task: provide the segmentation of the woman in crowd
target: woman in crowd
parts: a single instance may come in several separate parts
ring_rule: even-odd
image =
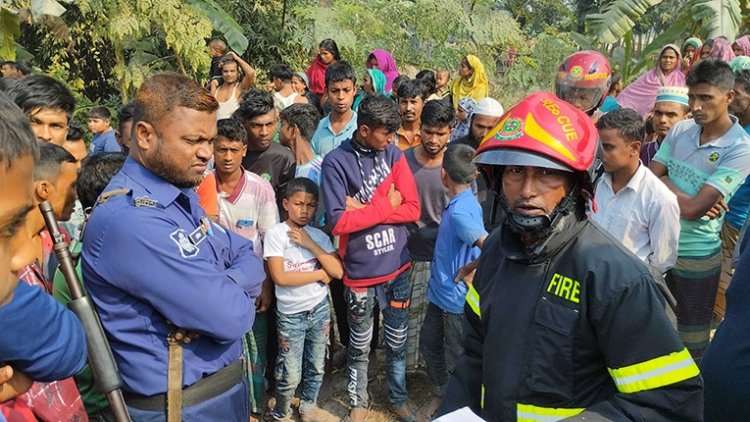
[[[624,108],[630,108],[636,110],[640,115],[644,117],[650,113],[653,108],[656,98],[657,90],[662,86],[685,86],[685,77],[680,68],[681,59],[679,47],[673,44],[669,44],[662,48],[658,56],[658,60],[656,66],[641,76],[625,88],[617,97],[617,103]]]
[[[696,37],[690,37],[683,43],[682,56],[683,58],[682,65],[685,75],[687,72],[687,70],[691,68],[694,63],[696,51],[700,51],[702,45],[702,41]]]
[[[700,59],[703,60],[709,58],[718,59],[727,62],[736,57],[730,45],[726,39],[722,38],[714,38],[706,41],[703,45],[700,51]]]
[[[437,85],[436,76],[434,72],[430,70],[423,70],[418,72],[415,78],[421,82],[425,88],[427,92],[428,97],[426,101],[429,101],[442,98],[437,94]]]
[[[386,79],[385,75],[378,69],[368,69],[364,74],[362,87],[363,93],[356,96],[352,108],[355,112],[359,107],[359,103],[368,95],[379,94],[377,95],[389,96],[389,94],[385,92]]]
[[[750,56],[750,35],[746,35],[736,39],[732,45],[732,49],[736,57],[743,56]]]
[[[470,97],[477,101],[489,95],[489,82],[482,63],[477,56],[469,54],[463,58],[460,64],[458,72],[459,77],[452,82],[450,92],[451,90],[452,101],[454,108],[458,109],[458,103],[462,98]]]
[[[304,96],[308,101],[308,103],[312,104],[319,108],[319,98],[316,94],[312,93],[309,89],[309,79],[306,73],[301,71],[293,73],[292,82],[292,86],[295,91],[300,95]],[[321,112],[320,108],[318,112]]]
[[[396,63],[390,52],[382,49],[375,49],[369,55],[366,64],[366,69],[378,69],[386,76],[385,93],[392,93],[392,83],[399,75]]]
[[[335,62],[340,60],[340,54],[336,42],[332,39],[328,38],[321,41],[319,45],[319,51],[315,58],[307,69],[306,73],[309,79],[308,89],[315,94],[319,96],[323,96],[325,89],[325,73],[328,66]]]
[[[458,103],[458,107],[456,117],[457,122],[451,134],[450,142],[460,139],[468,134],[469,132],[471,120],[477,102],[471,97],[462,98]]]

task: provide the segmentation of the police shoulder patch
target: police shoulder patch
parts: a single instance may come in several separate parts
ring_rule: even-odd
[[[182,229],[175,229],[169,236],[172,241],[179,247],[180,255],[184,258],[191,258],[196,256],[200,250],[199,247],[192,242],[188,234]]]
[[[138,197],[134,198],[134,205],[137,207],[150,207],[152,208],[156,206],[157,202],[157,201],[146,196],[140,196],[142,197]]]

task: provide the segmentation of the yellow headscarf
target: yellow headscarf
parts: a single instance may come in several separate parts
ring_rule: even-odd
[[[484,67],[479,58],[470,54],[466,56],[467,62],[473,71],[472,75],[467,78],[462,77],[453,81],[450,90],[452,97],[454,108],[458,108],[458,101],[469,96],[477,101],[489,96],[489,85],[487,76],[485,72]]]

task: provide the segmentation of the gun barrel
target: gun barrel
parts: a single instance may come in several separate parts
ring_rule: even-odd
[[[64,276],[71,295],[70,308],[78,317],[82,324],[86,333],[89,361],[97,390],[106,394],[113,415],[116,422],[130,422],[131,420],[120,389],[122,382],[113,356],[100,321],[91,302],[84,292],[75,268],[75,262],[68,248],[68,244],[60,231],[53,207],[46,201],[39,204],[39,208],[43,216],[48,231],[53,241],[53,250],[58,260],[61,271]]]

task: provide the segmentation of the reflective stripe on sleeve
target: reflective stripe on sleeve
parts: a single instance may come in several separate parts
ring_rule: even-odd
[[[586,409],[582,408],[549,408],[519,403],[517,405],[517,422],[553,422],[580,414]]]
[[[479,294],[475,289],[472,282],[469,286],[468,291],[466,297],[466,301],[469,306],[474,313],[481,319],[480,300]]]
[[[480,409],[484,409],[485,405],[485,387],[483,383],[481,386]]]
[[[685,347],[682,351],[676,352],[640,363],[616,369],[607,368],[619,391],[623,393],[633,393],[641,391],[654,389],[673,384],[699,375],[699,370],[687,349]]]

